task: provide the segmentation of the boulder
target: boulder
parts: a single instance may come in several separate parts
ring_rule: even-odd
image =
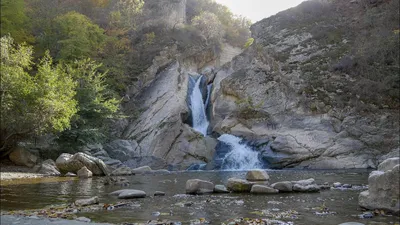
[[[389,170],[392,170],[395,166],[400,164],[400,158],[398,157],[392,157],[394,158],[390,158],[385,160],[381,163],[378,166],[378,171],[382,171],[385,172]]]
[[[40,167],[37,172],[41,174],[49,175],[54,176],[62,175],[61,174],[58,170],[56,166],[54,161],[50,159],[43,161]]]
[[[198,179],[191,179],[186,181],[186,193],[189,194],[201,194],[212,193],[214,188],[214,184],[211,182]]]
[[[80,178],[89,178],[93,176],[93,174],[90,170],[89,171],[85,165],[84,167],[83,167],[79,170],[77,172],[77,176]]]
[[[275,189],[274,188],[263,185],[256,185],[258,184],[251,186],[251,190],[250,192],[254,194],[274,194],[279,193],[279,190]]]
[[[136,141],[118,139],[104,145],[104,149],[108,154],[111,158],[117,159],[121,161],[122,162],[126,161],[134,157],[140,156],[140,148],[137,143]]]
[[[293,186],[292,182],[288,181],[283,181],[281,182],[277,182],[271,185],[272,188],[279,190],[279,192],[292,192],[293,190]]]
[[[315,180],[312,178],[308,178],[310,179],[295,181],[291,181],[293,185],[297,184],[301,186],[303,186],[315,184]]]
[[[374,209],[381,209],[389,211],[395,214],[400,214],[399,185],[399,181],[400,165],[398,164],[391,168],[389,165],[393,165],[394,160],[395,161],[399,159],[391,158],[382,162],[382,163],[377,167],[385,171],[374,171],[370,173],[368,180],[368,190],[360,193],[359,198],[359,204],[361,207],[373,210]]]
[[[71,172],[76,174],[78,170],[85,166],[94,174],[92,175],[107,175],[109,174],[108,169],[104,162],[96,157],[90,156],[84,153],[80,152],[73,155],[66,153],[61,154],[57,159],[56,161],[56,165],[60,172],[63,173]]]
[[[116,169],[112,171],[110,175],[113,176],[126,176],[133,175],[132,169],[126,166],[122,166],[122,167]]]
[[[99,202],[99,200],[97,196],[87,199],[80,199],[75,201],[75,205],[78,206],[85,206],[89,205],[98,204]]]
[[[138,168],[132,169],[132,172],[135,174],[139,174],[151,172],[153,170],[148,166],[143,166]]]
[[[230,193],[224,185],[215,185],[214,189],[214,193]]]
[[[156,191],[154,194],[154,196],[165,196],[165,192],[160,191]]]
[[[127,199],[142,198],[146,197],[146,193],[145,192],[140,190],[129,189],[127,190],[126,190],[120,193],[118,196],[119,199]]]
[[[266,171],[262,170],[251,170],[253,171],[248,171],[246,175],[246,180],[251,181],[267,181],[269,180],[269,176]]]
[[[229,178],[227,184],[227,188],[229,191],[236,192],[250,192],[253,184],[252,184],[246,180],[234,178]]]
[[[17,165],[22,166],[26,166],[31,168],[35,166],[39,158],[25,149],[21,147],[15,147],[9,155],[9,159],[14,163]]]
[[[300,192],[318,192],[320,191],[320,187],[318,185],[314,184],[303,185],[299,184],[294,184],[293,187],[293,191]]]

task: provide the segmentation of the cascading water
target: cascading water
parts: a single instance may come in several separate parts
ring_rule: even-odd
[[[208,94],[206,102],[204,103],[202,94],[200,86],[202,78],[202,76],[197,79],[190,97],[190,106],[192,117],[193,128],[197,131],[201,133],[205,136],[207,135],[207,131],[209,124],[208,119],[207,121],[206,109],[209,99],[209,93],[206,94]],[[208,88],[208,93],[210,90],[210,88]]]
[[[242,139],[238,137],[228,134],[223,134],[217,139],[229,146],[229,151],[225,153],[220,160],[221,165],[221,169],[228,170],[241,170],[258,169],[262,168],[262,164],[258,157],[259,154],[250,147],[244,143]]]

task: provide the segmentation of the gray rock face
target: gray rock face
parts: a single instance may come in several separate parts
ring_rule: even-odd
[[[54,161],[50,159],[43,161],[39,168],[37,172],[41,174],[56,176],[61,175],[61,174],[58,170],[56,166]]]
[[[249,182],[246,180],[234,178],[229,178],[227,184],[227,188],[229,191],[236,192],[250,192],[253,185],[253,184]]]
[[[138,168],[132,169],[132,172],[135,174],[140,174],[150,172],[153,170],[148,166],[143,166]]]
[[[263,185],[253,185],[250,192],[254,194],[275,194],[279,192],[279,190],[275,189],[274,188]]]
[[[95,157],[80,152],[73,155],[66,153],[61,154],[57,159],[56,161],[56,165],[60,172],[65,174],[66,173],[71,172],[76,174],[78,170],[85,166],[94,174],[92,175],[108,175],[108,171],[107,167],[102,160],[99,159]]]
[[[151,156],[164,159],[167,165],[175,166],[179,169],[185,169],[193,164],[207,163],[212,160],[214,153],[214,149],[209,148],[204,137],[198,133],[194,131],[191,127],[184,123],[184,117],[188,115],[188,109],[186,101],[188,87],[189,69],[177,62],[172,63],[159,73],[151,83],[137,98],[144,111],[136,121],[131,123],[125,130],[122,139],[137,140],[140,150],[140,157]]]
[[[124,166],[125,165],[131,168],[136,168],[144,166],[149,166],[153,169],[157,170],[158,169],[162,169],[167,167],[167,164],[165,160],[161,158],[152,156],[144,156],[140,157],[135,157],[124,162]]]
[[[214,132],[237,135],[254,140],[271,139],[270,151],[262,152],[263,160],[273,168],[293,167],[319,169],[376,168],[381,157],[399,147],[399,121],[398,108],[387,109],[383,106],[362,114],[357,107],[350,102],[360,102],[357,96],[349,94],[356,84],[363,81],[347,77],[346,73],[332,72],[329,63],[320,66],[320,59],[332,54],[342,47],[348,47],[346,38],[342,37],[332,46],[321,43],[319,37],[313,33],[323,27],[319,18],[313,18],[320,24],[313,30],[301,19],[292,21],[297,27],[293,30],[287,18],[299,18],[297,13],[308,7],[299,7],[279,14],[275,17],[265,19],[252,25],[252,36],[255,40],[253,46],[235,58],[215,75],[212,99],[212,127]],[[314,1],[306,3],[333,12],[346,4],[337,5],[337,1],[323,2]],[[347,99],[341,106],[339,99]],[[332,13],[332,19],[341,17]],[[319,79],[323,80],[319,83],[312,83]],[[366,104],[366,108],[374,107]],[[350,24],[340,24],[345,26]]]
[[[93,176],[93,174],[90,170],[89,171],[85,165],[84,167],[83,167],[79,170],[77,172],[77,176],[80,178],[89,178]]]
[[[127,176],[132,175],[134,174],[131,168],[124,166],[121,167],[112,171],[110,175],[113,176]]]
[[[99,202],[98,197],[96,196],[88,199],[81,199],[77,200],[74,202],[76,206],[85,206],[89,205],[98,204]]]
[[[393,157],[395,158],[390,158],[384,161],[378,165],[378,171],[382,171],[385,172],[389,170],[392,170],[395,166],[400,164],[400,158],[398,157]]]
[[[201,194],[212,193],[214,188],[214,184],[211,182],[198,179],[191,179],[186,181],[186,193],[189,194]]]
[[[214,193],[230,193],[224,185],[215,185],[214,189]]]
[[[381,163],[378,168],[385,170],[383,171],[374,171],[370,173],[368,180],[368,190],[360,193],[359,198],[359,206],[369,209],[382,209],[390,211],[396,214],[400,214],[400,210],[399,181],[400,166],[398,163],[391,168],[390,169],[389,165],[393,165],[393,162],[398,162],[398,158],[390,158]]]
[[[34,167],[36,164],[38,159],[39,158],[25,149],[21,147],[15,147],[9,155],[10,160],[17,165],[21,166]]]
[[[281,192],[292,192],[293,190],[293,186],[292,182],[288,181],[283,181],[281,182],[277,182],[271,185],[271,187],[280,191]]]
[[[269,180],[269,176],[267,172],[263,170],[251,170],[253,171],[248,171],[246,175],[246,180],[251,181],[267,181]]]
[[[134,157],[140,156],[141,155],[139,146],[138,145],[136,141],[124,140],[119,139],[111,142],[105,145],[104,146],[104,150],[107,152],[110,157],[122,161],[120,162],[124,162]]]

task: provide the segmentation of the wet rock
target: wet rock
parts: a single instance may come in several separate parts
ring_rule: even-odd
[[[369,212],[366,212],[357,216],[361,219],[366,219],[373,218],[374,217],[373,213]]]
[[[350,184],[343,184],[342,187],[345,188],[352,188],[352,185]]]
[[[214,193],[230,193],[224,185],[215,185],[214,189]]]
[[[44,161],[43,161],[39,168],[37,172],[41,174],[56,176],[60,175],[62,173],[60,173],[55,165],[55,162],[53,160],[49,159]]]
[[[96,196],[88,199],[80,199],[75,201],[75,205],[78,206],[86,206],[96,204],[100,203],[99,202],[98,197]]]
[[[227,188],[229,191],[236,192],[250,192],[251,190],[252,184],[246,180],[234,178],[229,178],[227,184]]]
[[[191,179],[186,181],[186,193],[189,194],[199,194],[212,193],[214,188],[214,184],[211,182],[198,179]]]
[[[275,189],[274,188],[263,185],[253,185],[250,192],[254,194],[274,194],[279,193],[279,190]]]
[[[378,171],[382,171],[385,172],[389,170],[392,170],[395,166],[400,164],[400,158],[398,157],[393,157],[395,158],[390,158],[385,160],[381,163],[378,166]]]
[[[77,175],[73,173],[69,172],[64,175],[66,177],[76,177]]]
[[[22,166],[26,166],[31,168],[35,166],[38,160],[38,157],[28,151],[22,147],[17,147],[13,149],[9,155],[9,159],[14,163],[17,165]]]
[[[267,181],[269,180],[269,176],[266,171],[262,170],[251,170],[253,171],[248,171],[246,175],[246,180],[251,181]]]
[[[315,180],[312,178],[308,178],[310,179],[295,181],[291,181],[293,185],[297,184],[301,186],[303,186],[315,184]]]
[[[127,189],[127,190],[120,192],[118,196],[119,199],[127,199],[142,198],[146,197],[146,193],[144,191],[132,189]]]
[[[271,185],[272,188],[279,190],[279,192],[291,192],[293,191],[293,187],[292,182],[288,181],[283,181],[281,182],[277,182]]]
[[[399,181],[400,165],[398,164],[391,168],[390,169],[389,165],[393,165],[393,161],[397,160],[392,158],[393,159],[388,159],[381,163],[378,167],[386,171],[374,171],[370,173],[368,180],[368,190],[360,193],[359,198],[359,205],[364,208],[371,209],[383,209],[391,212],[395,214],[399,214],[400,212]]]
[[[79,170],[77,172],[77,176],[80,178],[89,178],[93,176],[93,173],[84,166],[85,167],[83,167]]]
[[[125,166],[121,166],[123,167],[118,168],[113,171],[112,171],[110,175],[113,176],[127,176],[135,174],[133,173],[131,168]]]
[[[298,184],[294,184],[293,187],[293,191],[300,192],[318,192],[320,191],[320,187],[319,186],[315,184],[303,185]]]
[[[160,191],[156,191],[154,194],[154,196],[165,196],[165,192]]]
[[[89,218],[85,217],[79,217],[75,219],[77,221],[90,223],[91,221]]]
[[[334,188],[337,188],[342,186],[343,185],[339,182],[334,182],[333,185]]]
[[[339,224],[340,225],[365,225],[365,224],[357,222],[347,222]]]
[[[151,172],[153,170],[148,166],[143,166],[138,168],[132,169],[132,172],[135,174],[139,174]]]
[[[73,155],[66,153],[61,154],[57,159],[56,161],[56,165],[59,170],[61,173],[65,173],[70,172],[75,173],[83,167],[86,166],[93,174],[94,175],[108,175],[109,173],[107,167],[103,161],[95,157],[86,154],[81,152],[80,152]]]

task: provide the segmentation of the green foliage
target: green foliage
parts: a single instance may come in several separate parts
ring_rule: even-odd
[[[60,16],[55,19],[55,29],[54,33],[57,34],[58,45],[57,48],[59,51],[57,57],[60,60],[65,60],[69,61],[77,59],[81,59],[95,56],[98,51],[102,49],[106,37],[104,34],[104,30],[97,25],[92,23],[89,18],[79,13],[72,11]]]
[[[244,46],[245,49],[249,48],[254,42],[254,38],[249,38],[246,42]]]
[[[53,66],[51,58],[48,53],[42,58],[37,66],[37,72],[33,77],[28,73],[34,65],[32,61],[32,47],[24,45],[14,45],[12,37],[4,36],[1,40],[1,86],[0,90],[1,96],[1,150],[6,150],[11,146],[15,145],[17,137],[27,137],[40,134],[47,132],[61,131],[69,127],[71,118],[77,111],[76,106],[76,102],[73,98],[75,94],[74,88],[76,84],[70,76],[63,70],[61,66]]]
[[[77,113],[71,122],[71,129],[61,133],[60,138],[60,143],[67,143],[70,145],[80,145],[95,142],[101,142],[106,136],[106,131],[105,127],[107,119],[116,118],[118,115],[119,103],[121,102],[112,96],[105,83],[105,79],[106,73],[101,73],[97,70],[102,66],[89,59],[85,59],[83,60],[76,61],[72,64],[66,64],[66,70],[77,82],[76,94],[75,99],[78,104],[78,111]]]
[[[1,0],[0,3],[1,10],[0,23],[0,36],[9,35],[14,36],[17,43],[28,42],[33,42],[34,38],[29,34],[27,25],[28,23],[28,19],[25,13],[24,0]]]
[[[224,31],[221,23],[216,15],[210,12],[202,12],[200,15],[196,16],[192,19],[192,25],[200,31],[207,41],[214,42],[219,42],[221,41],[224,34]]]

